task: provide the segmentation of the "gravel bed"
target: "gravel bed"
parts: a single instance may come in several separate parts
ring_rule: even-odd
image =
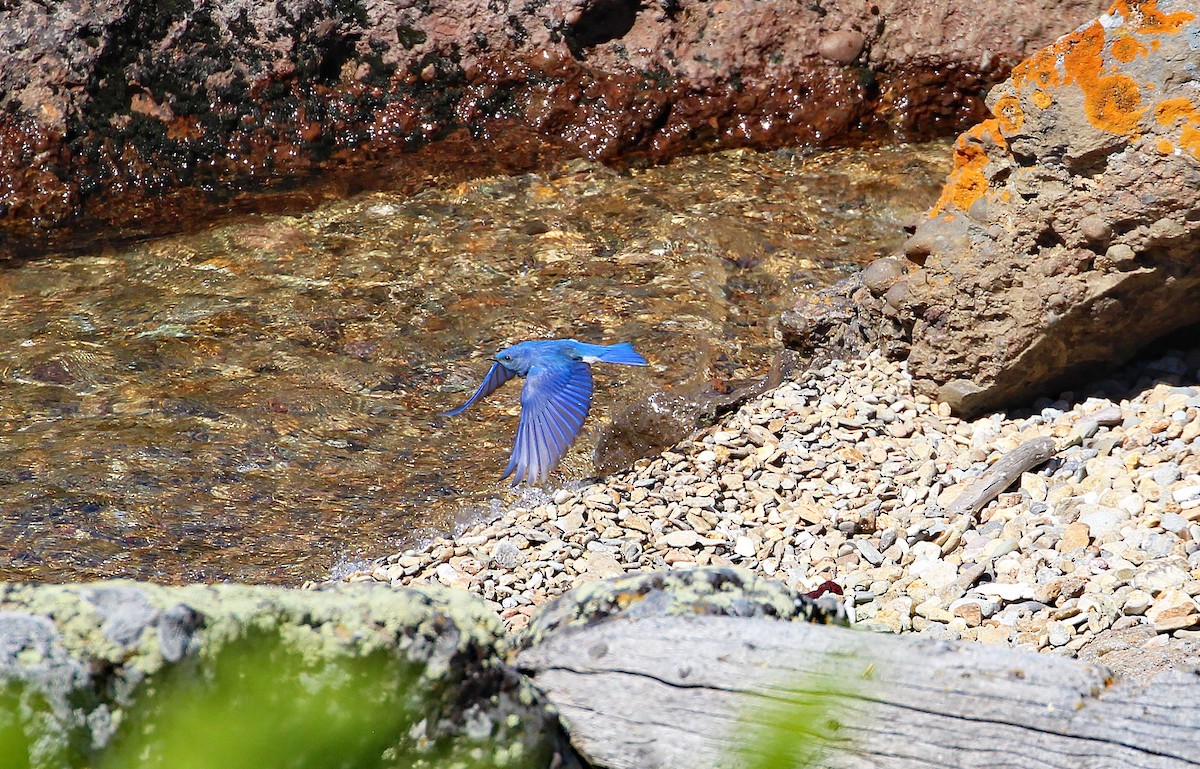
[[[756,399],[715,426],[630,470],[578,488],[514,493],[503,512],[460,533],[383,559],[343,579],[374,580],[399,586],[432,583],[470,590],[490,601],[512,629],[523,627],[540,604],[581,582],[636,571],[734,564],[806,591],[829,579],[843,586],[852,615],[863,626],[893,632],[912,632],[1116,660],[1133,669],[1146,668],[1148,650],[1196,651],[1200,642],[1200,438],[1200,349],[1136,363],[1087,393],[1065,393],[1060,400],[1038,402],[1036,412],[997,413],[968,422],[951,416],[947,407],[914,393],[904,365],[875,357],[834,363]],[[1048,462],[1023,475],[962,528],[946,515],[948,505],[1006,452],[1039,435],[1055,438],[1058,450]]]

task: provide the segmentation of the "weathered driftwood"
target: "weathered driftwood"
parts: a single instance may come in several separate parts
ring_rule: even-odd
[[[1056,452],[1056,443],[1052,437],[1040,437],[1026,441],[1002,456],[970,486],[951,502],[946,512],[948,517],[953,519],[960,515],[972,517],[1004,490],[1013,484],[1024,472],[1045,462]]]
[[[559,709],[575,746],[596,766],[617,769],[668,769],[745,766],[731,746],[762,741],[749,726],[766,703],[812,698],[812,691],[837,691],[827,719],[837,723],[819,766],[905,769],[1008,767],[1015,769],[1172,769],[1200,766],[1200,675],[1175,670],[1148,683],[1112,681],[1107,669],[1078,661],[1003,648],[773,620],[723,617],[690,617],[615,621],[556,633],[519,655],[517,662]]]
[[[1018,479],[1025,472],[1043,463],[1055,454],[1058,448],[1054,439],[1049,437],[1040,437],[1026,441],[1003,455],[977,479],[951,502],[945,514],[950,522],[934,540],[945,553],[957,545],[960,538],[972,525],[976,516],[984,507]]]

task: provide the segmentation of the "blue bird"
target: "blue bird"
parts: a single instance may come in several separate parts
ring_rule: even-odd
[[[599,361],[610,363],[643,366],[648,362],[627,342],[610,345],[588,344],[572,339],[526,341],[499,351],[482,383],[466,403],[448,412],[445,416],[456,416],[515,376],[527,377],[521,393],[521,411],[512,454],[502,479],[512,475],[514,487],[523,480],[529,485],[543,483],[575,440],[590,409],[593,388],[590,364]]]

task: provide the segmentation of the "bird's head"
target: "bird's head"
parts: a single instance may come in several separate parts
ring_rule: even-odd
[[[525,376],[528,372],[532,363],[532,350],[527,347],[525,342],[502,350],[497,353],[494,359],[503,366],[521,376]]]

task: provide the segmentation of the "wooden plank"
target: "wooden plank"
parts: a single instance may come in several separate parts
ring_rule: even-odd
[[[811,699],[813,692],[836,691],[827,720],[837,723],[821,766],[857,769],[868,767],[968,769],[972,767],[1027,769],[1176,769],[1200,767],[1200,675],[1173,671],[1149,683],[1113,683],[1106,668],[1073,660],[997,647],[882,634],[838,627],[731,617],[662,617],[606,623],[558,632],[517,656],[517,664],[548,696],[561,714],[574,744],[594,766],[615,769],[667,769],[746,766],[730,746],[745,744],[759,713],[772,702]]]

